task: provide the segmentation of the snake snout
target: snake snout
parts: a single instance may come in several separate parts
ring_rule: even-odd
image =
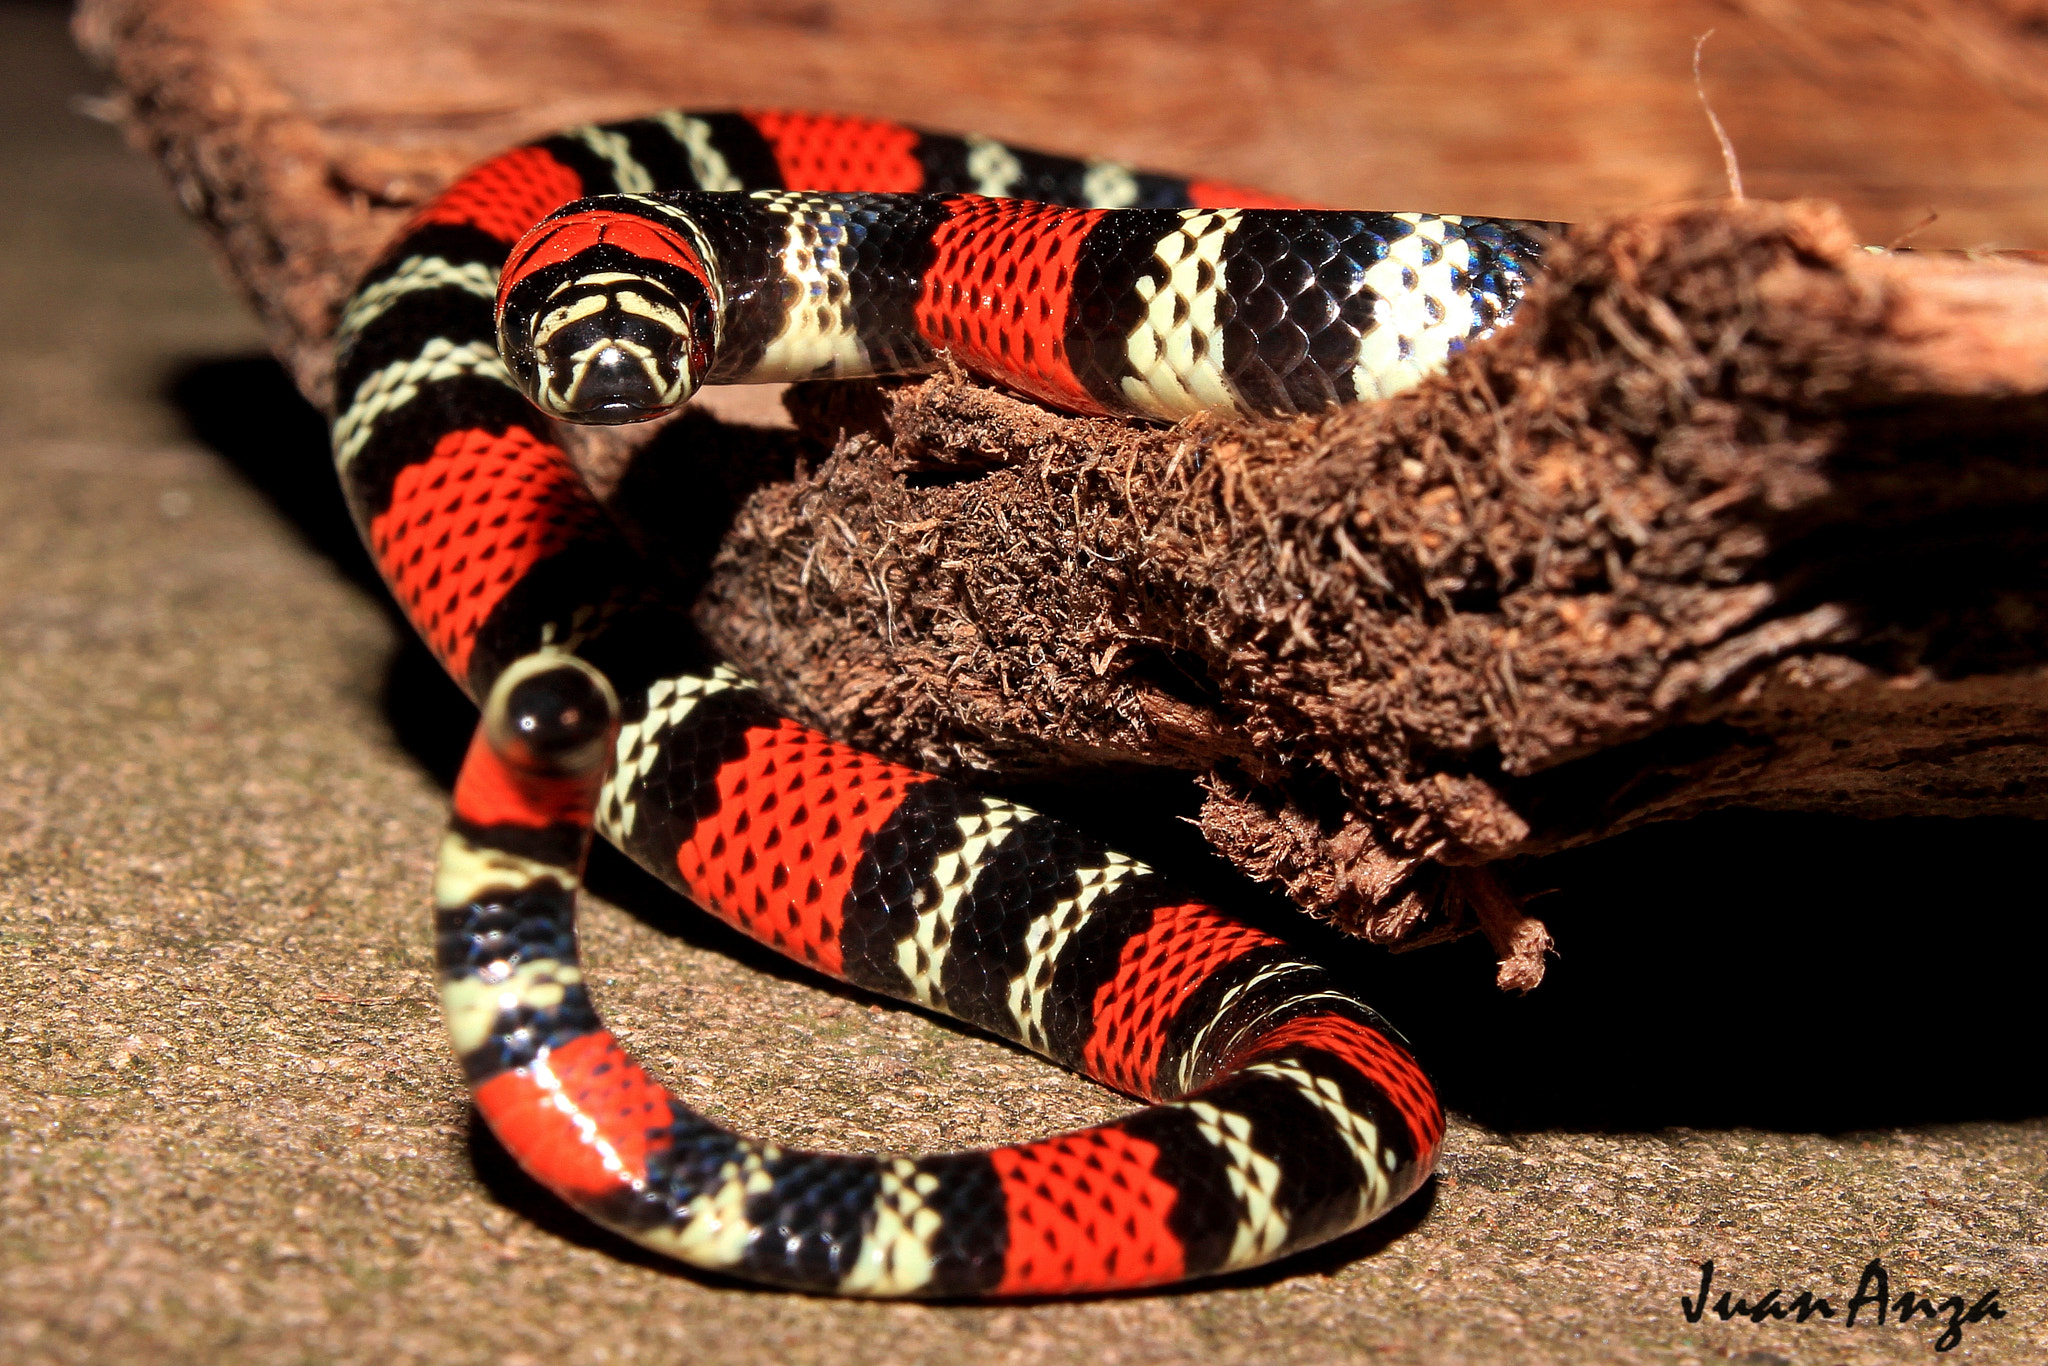
[[[677,408],[688,399],[694,386],[689,366],[689,326],[674,309],[661,309],[668,317],[651,316],[631,304],[647,302],[635,296],[625,299],[615,296],[602,299],[597,310],[556,324],[535,340],[535,349],[543,367],[542,404],[557,416],[576,422],[610,425],[648,420]]]

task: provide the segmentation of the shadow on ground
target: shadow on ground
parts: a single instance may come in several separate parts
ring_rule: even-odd
[[[2040,915],[2038,824],[2012,820],[1865,822],[1806,814],[1729,812],[1644,830],[1510,869],[1510,881],[1551,925],[1561,951],[1541,989],[1521,999],[1494,990],[1490,958],[1479,939],[1394,958],[1304,921],[1281,900],[1238,879],[1188,825],[1200,797],[1189,780],[1172,775],[1093,779],[1085,789],[1034,786],[1011,794],[1116,838],[1140,858],[1175,869],[1347,972],[1407,1032],[1451,1107],[1496,1130],[1654,1130],[1675,1126],[1829,1132],[1929,1123],[2016,1119],[2048,1113],[2048,1074],[2033,1063],[2047,1046],[2037,965],[2048,960],[2048,918]],[[272,360],[251,357],[197,362],[173,377],[168,394],[198,439],[220,454],[337,572],[389,603],[343,507],[326,449],[325,424]],[[392,661],[384,705],[395,739],[444,785],[451,783],[475,713],[422,647],[410,642]],[[666,932],[768,971],[846,993],[704,916],[623,858],[603,850],[591,867],[591,889]]]

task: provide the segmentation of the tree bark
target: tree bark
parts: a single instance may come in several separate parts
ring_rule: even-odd
[[[1989,0],[1763,0],[1681,4],[1487,3],[1321,7],[1149,4],[1102,13],[987,0],[978,7],[622,4],[258,5],[251,0],[86,0],[77,31],[118,82],[108,107],[163,163],[308,396],[326,403],[332,322],[352,280],[407,213],[470,160],[558,125],[678,104],[826,106],[1255,182],[1328,202],[1576,219],[1515,326],[1398,400],[1293,422],[1198,419],[1173,428],[1062,416],[948,374],[915,383],[796,388],[791,433],[692,413],[645,436],[572,438],[649,550],[675,561],[710,639],[793,709],[851,738],[934,768],[1069,776],[1116,766],[1168,766],[1200,775],[1203,832],[1230,859],[1351,932],[1398,944],[1484,927],[1518,986],[1540,977],[1543,936],[1478,868],[1733,804],[1855,814],[2048,814],[2048,269],[2024,256],[1865,252],[1941,208],[1915,246],[2048,245],[2048,86],[2030,5]],[[1728,187],[1700,93],[1730,130],[1750,200],[1675,205]],[[1697,91],[1692,38],[1716,25]]]

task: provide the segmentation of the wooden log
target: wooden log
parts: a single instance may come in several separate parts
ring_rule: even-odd
[[[866,426],[843,405],[798,416],[808,430],[852,432],[816,475],[756,492],[733,525],[699,608],[706,630],[800,710],[929,764],[1075,770],[1111,761],[1178,764],[1207,774],[1206,833],[1246,869],[1284,881],[1297,899],[1376,939],[1419,933],[1439,903],[1417,870],[1551,852],[1642,823],[1733,805],[1884,815],[2048,814],[2048,577],[2045,573],[2048,270],[2032,263],[1870,255],[1826,205],[1750,203],[1657,211],[1576,231],[1512,331],[1458,360],[1443,378],[1388,403],[1291,423],[1196,422],[1167,431],[1058,417],[949,377],[897,389]]]
[[[186,206],[206,224],[303,388],[324,395],[327,336],[348,286],[410,209],[468,164],[523,139],[574,123],[676,105],[824,108],[986,133],[1030,145],[1239,180],[1335,204],[1577,220],[1723,192],[1724,166],[1692,81],[1693,40],[1708,29],[1703,85],[1729,131],[1752,196],[1829,198],[1842,205],[1861,241],[1888,243],[1936,209],[1942,216],[1915,239],[1923,246],[2048,246],[2048,68],[2024,9],[1958,0],[1414,0],[1366,5],[1240,4],[1225,0],[1143,0],[1115,7],[1004,0],[945,5],[817,0],[614,0],[610,3],[368,0],[83,0],[75,26],[85,48],[113,72],[130,128],[162,160]]]
[[[679,104],[824,106],[1235,178],[1331,202],[1581,220],[1517,326],[1399,401],[1292,423],[1198,420],[1172,429],[1059,416],[949,375],[914,384],[794,391],[795,437],[687,417],[646,441],[582,440],[582,458],[629,510],[690,504],[725,537],[714,563],[671,522],[642,517],[634,531],[698,585],[705,632],[793,707],[845,734],[934,767],[1070,775],[1111,765],[1167,765],[1203,775],[1203,831],[1225,855],[1356,934],[1408,944],[1483,923],[1522,984],[1540,973],[1541,938],[1471,868],[1576,845],[1637,824],[1733,805],[1884,815],[2048,814],[2048,442],[2048,270],[2027,260],[1864,252],[1940,209],[1916,246],[2048,245],[2048,85],[2022,14],[1962,0],[1744,0],[1728,4],[1454,3],[1329,7],[1143,3],[1105,11],[990,0],[971,6],[732,4],[258,4],[251,0],[85,0],[77,31],[119,83],[113,106],[201,221],[307,395],[327,401],[330,328],[349,283],[410,209],[471,160],[554,126]],[[1692,80],[1693,37],[1716,25],[1703,73],[1754,201],[1674,204],[1724,193],[1728,176]],[[673,491],[710,480],[733,494],[725,514]]]

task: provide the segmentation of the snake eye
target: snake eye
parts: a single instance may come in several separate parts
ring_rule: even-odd
[[[508,762],[529,770],[576,773],[604,764],[618,706],[608,681],[591,666],[568,655],[530,656],[508,669],[493,689],[484,711],[489,742]]]

